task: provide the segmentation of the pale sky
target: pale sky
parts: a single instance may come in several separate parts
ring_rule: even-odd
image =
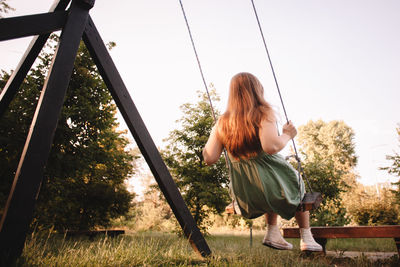
[[[311,120],[342,120],[355,130],[356,153],[359,159],[357,170],[360,176],[359,181],[367,185],[397,180],[377,168],[391,164],[384,157],[400,150],[395,128],[400,121],[399,115],[400,85],[400,15],[400,1],[396,0],[254,0],[269,48],[289,118],[299,127]],[[176,126],[175,121],[181,117],[179,106],[184,103],[197,101],[197,91],[204,89],[178,0],[116,0],[112,1],[98,0],[90,13],[105,43],[113,40],[118,45],[110,53],[149,131],[158,147],[166,145],[162,141]],[[229,81],[234,74],[244,71],[254,73],[264,85],[266,99],[282,111],[255,18],[250,0],[182,0],[192,30],[207,83],[213,83],[222,101],[216,105],[221,112],[225,109]],[[8,71],[16,67],[30,41],[30,37],[0,43],[0,68]],[[6,16],[17,16],[47,12],[54,0],[8,0],[7,3],[17,9]]]

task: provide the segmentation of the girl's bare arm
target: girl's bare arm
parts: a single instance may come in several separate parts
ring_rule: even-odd
[[[207,165],[211,165],[217,162],[223,150],[223,146],[222,144],[217,137],[216,128],[216,126],[214,126],[211,133],[209,138],[203,150],[203,156],[204,160]]]
[[[262,147],[263,151],[270,155],[275,154],[282,150],[290,140],[296,136],[297,132],[296,128],[294,126],[291,122],[283,126],[282,134],[278,135],[277,127],[275,122],[265,120],[261,122],[261,126],[259,134],[260,136],[260,140]]]

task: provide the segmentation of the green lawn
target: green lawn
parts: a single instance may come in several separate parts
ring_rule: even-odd
[[[128,234],[114,238],[100,237],[93,240],[84,237],[80,238],[65,238],[59,235],[41,236],[37,234],[28,239],[22,257],[17,261],[17,266],[292,266],[398,266],[399,262],[397,257],[378,262],[372,262],[364,257],[353,259],[338,259],[326,257],[322,254],[304,255],[299,251],[299,239],[288,240],[294,243],[294,251],[280,251],[271,249],[261,245],[262,235],[253,235],[253,244],[250,248],[249,235],[213,235],[206,238],[213,254],[210,258],[204,259],[195,253],[185,239],[178,237],[174,234],[144,232]],[[347,251],[351,250],[366,251],[397,251],[392,239],[356,239],[348,240],[343,239],[328,241],[328,250]]]

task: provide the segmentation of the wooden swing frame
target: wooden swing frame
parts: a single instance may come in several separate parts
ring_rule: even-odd
[[[48,13],[0,19],[0,41],[35,35],[19,64],[9,79],[0,96],[0,117],[4,114],[38,55],[53,31],[62,30],[58,47],[53,59],[49,73],[44,85],[12,186],[0,224],[0,265],[11,265],[21,255],[32,218],[35,204],[42,180],[45,167],[71,75],[75,57],[82,38],[101,75],[137,144],[152,172],[160,188],[176,217],[185,235],[194,249],[203,256],[211,255],[211,251],[195,222],[158,151],[115,66],[89,14],[89,10],[94,6],[95,0],[66,0],[56,0]]]

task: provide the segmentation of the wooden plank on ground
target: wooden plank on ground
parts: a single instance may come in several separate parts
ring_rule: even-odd
[[[78,231],[71,230],[73,231],[67,231],[64,233],[67,237],[78,236],[85,236],[94,237],[100,235],[106,235],[110,237],[115,237],[119,235],[125,234],[125,230],[92,230],[82,231],[76,230]]]

